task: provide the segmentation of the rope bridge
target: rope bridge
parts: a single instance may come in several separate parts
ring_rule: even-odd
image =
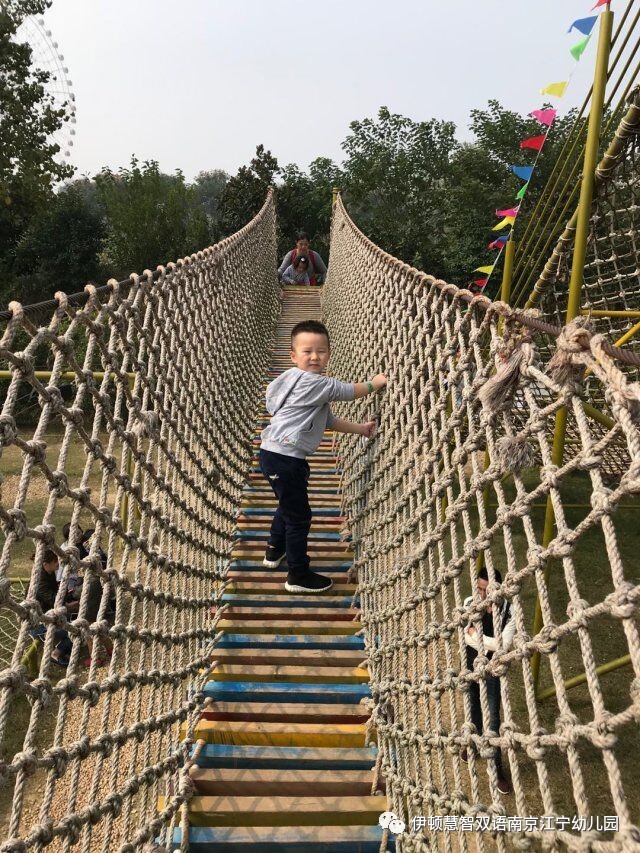
[[[10,377],[0,421],[3,467],[0,605],[16,629],[15,645],[0,678],[0,810],[5,830],[0,851],[87,850],[475,850],[508,849],[633,850],[640,844],[637,773],[640,667],[637,514],[640,485],[640,395],[610,343],[577,323],[562,330],[531,314],[430,278],[387,255],[358,231],[338,197],[334,209],[329,277],[323,291],[287,289],[281,306],[277,279],[274,204],[270,195],[257,217],[237,234],[198,255],[70,300],[62,294],[35,312],[11,304],[0,352]],[[264,383],[287,366],[288,336],[295,321],[322,313],[332,333],[331,373],[355,381],[385,370],[391,378],[384,396],[341,405],[351,419],[379,419],[377,438],[327,435],[312,463],[310,555],[336,583],[324,596],[288,596],[278,574],[260,568],[273,500],[254,463],[264,412]],[[513,645],[502,650],[500,621],[496,620],[497,652],[467,665],[465,636],[471,625],[483,643],[483,615],[508,601],[516,622]],[[483,720],[490,720],[487,678],[499,677],[503,711],[499,731],[473,725],[470,693],[478,684]],[[563,406],[578,442],[562,467],[552,465],[550,444],[554,416]],[[36,598],[46,551],[53,551],[64,574],[54,607],[44,612]],[[596,434],[584,408],[584,370],[606,398],[613,425]],[[20,424],[18,400],[25,384],[39,395],[39,420],[32,431]],[[79,570],[84,576],[77,618],[71,620],[64,604],[66,589]],[[611,447],[624,448],[626,466],[612,479],[604,460]],[[23,661],[39,625],[46,628],[33,674]],[[68,669],[53,663],[62,628],[72,641]],[[514,794],[499,792],[496,747],[501,747]],[[555,536],[540,544],[546,497],[551,496]],[[630,665],[607,676],[600,665],[613,654],[628,655]],[[400,835],[377,825],[383,811],[392,811],[406,827]],[[79,549],[81,527],[95,529],[88,556]],[[486,599],[479,594],[475,573],[484,566],[489,580]],[[73,379],[74,398],[66,401],[58,388]],[[16,595],[13,577],[25,577],[25,596]],[[541,629],[531,630],[536,602],[541,612]],[[89,593],[98,582],[101,595],[96,609]]]

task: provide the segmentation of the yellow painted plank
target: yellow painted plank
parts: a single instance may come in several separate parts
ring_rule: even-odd
[[[211,676],[217,681],[231,681],[272,682],[278,681],[308,683],[333,683],[360,684],[369,682],[369,673],[367,669],[356,667],[290,666],[282,665],[235,665],[230,663],[217,665],[211,672]]]
[[[202,739],[209,743],[215,743],[241,745],[323,747],[354,747],[361,748],[365,746],[366,724],[333,724],[311,723],[277,723],[246,721],[228,721],[200,719],[195,728],[195,739]],[[181,740],[186,736],[186,723],[181,728]]]
[[[388,808],[386,796],[336,797],[304,797],[278,796],[254,797],[195,796],[189,802],[189,819],[193,826],[299,826],[376,825],[379,815]],[[165,808],[166,797],[158,797],[158,810]]]

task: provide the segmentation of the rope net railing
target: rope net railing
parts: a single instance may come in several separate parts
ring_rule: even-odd
[[[403,851],[512,849],[633,850],[640,845],[637,762],[640,714],[638,519],[640,480],[640,392],[604,347],[606,341],[575,324],[549,337],[553,358],[539,356],[539,319],[436,280],[383,253],[356,228],[338,198],[334,210],[329,276],[323,291],[323,310],[332,335],[331,373],[344,379],[388,372],[390,384],[374,412],[366,400],[341,405],[352,419],[379,418],[379,435],[370,441],[351,435],[339,437],[347,531],[352,536],[373,697],[373,721],[379,748],[379,774],[385,778],[390,808],[408,827],[396,843]],[[613,426],[596,434],[583,406],[585,368],[608,401]],[[580,443],[564,464],[552,464],[553,419],[562,407]],[[485,832],[445,831],[431,819],[444,815],[487,820]],[[627,465],[610,488],[605,483],[607,449],[624,445]],[[514,619],[515,633],[509,640],[502,618],[493,620],[495,639],[486,634],[488,609]],[[542,534],[548,495],[555,523],[552,539],[544,546]],[[550,831],[524,817],[542,815],[566,819]],[[598,668],[615,657],[628,656],[628,664],[607,675]],[[499,793],[499,772],[511,775],[513,796]],[[482,599],[476,575],[482,567],[488,572],[487,596]],[[467,654],[473,627],[478,655],[471,664]],[[541,629],[532,629],[537,601],[541,610]],[[502,831],[491,831],[493,818],[504,816]],[[496,691],[501,698],[501,724],[495,719]]]
[[[274,204],[270,194],[261,212],[240,232],[193,256],[99,290],[87,286],[85,298],[70,301],[60,292],[46,319],[12,303],[0,345],[1,367],[9,372],[0,423],[4,478],[0,514],[3,535],[0,575],[0,648],[5,669],[0,673],[0,807],[2,851],[71,850],[133,851],[170,839],[191,792],[187,771],[193,760],[192,727],[204,701],[202,690],[223,607],[211,612],[221,594],[233,543],[236,508],[252,462],[251,437],[279,309]],[[19,400],[32,388],[39,402],[35,427],[21,422]],[[168,795],[166,808],[157,814],[157,796]],[[24,592],[20,595],[14,577],[23,578]]]
[[[605,334],[611,342],[621,345],[627,353],[640,356],[640,246],[638,242],[640,219],[640,88],[635,88],[631,95],[626,113],[616,130],[614,138],[597,170],[580,302],[580,310],[590,331]],[[542,317],[552,323],[562,326],[567,310],[577,216],[577,209],[566,226],[544,267],[540,270],[527,304],[539,306]],[[594,422],[592,429],[603,437],[611,415],[603,387],[594,376],[587,375],[585,396],[593,413],[594,408],[605,417],[604,426]],[[607,453],[607,469],[610,477],[615,478],[626,469],[629,460],[624,443],[610,446]],[[638,363],[623,365],[628,381],[635,382],[639,379]],[[579,437],[572,428],[567,435],[568,453],[581,443]],[[538,341],[540,350],[550,354],[549,342],[543,338]]]

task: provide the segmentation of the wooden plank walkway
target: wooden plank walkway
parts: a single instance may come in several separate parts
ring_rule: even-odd
[[[368,712],[364,701],[369,695],[363,640],[356,635],[360,628],[356,586],[346,579],[352,556],[347,543],[341,541],[340,475],[330,434],[326,434],[317,454],[310,458],[310,497],[314,515],[309,544],[312,567],[332,577],[335,585],[325,593],[291,595],[284,590],[287,569],[268,570],[261,565],[276,500],[256,465],[260,435],[269,418],[263,405],[257,417],[254,435],[254,465],[240,507],[229,579],[222,599],[230,606],[218,626],[225,634],[213,657],[211,676],[204,692],[212,701],[198,723],[195,736],[207,742],[192,773],[197,795],[190,802],[189,849],[202,853],[211,851],[313,853],[378,853],[383,835],[377,820],[388,804],[385,795],[371,796],[376,747],[364,745]],[[289,367],[290,330],[299,320],[321,317],[319,289],[291,288],[286,290],[271,367],[264,384]],[[172,848],[181,849],[181,831],[176,828]]]

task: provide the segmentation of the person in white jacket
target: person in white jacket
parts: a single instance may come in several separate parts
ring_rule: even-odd
[[[482,638],[473,624],[468,625],[464,632],[466,647],[467,668],[472,670],[482,644],[483,650],[487,658],[491,659],[496,651],[507,651],[512,647],[515,631],[515,621],[509,601],[504,601],[500,607],[498,615],[501,632],[501,643],[495,635],[494,608],[490,606],[484,613],[482,619]],[[500,677],[487,675],[486,680],[487,695],[489,708],[489,729],[499,733],[500,721]],[[480,697],[480,690],[478,682],[471,682],[470,690],[471,718],[479,734],[483,733],[483,718]],[[501,792],[507,794],[512,792],[511,784],[504,774],[502,764],[501,751],[497,747],[495,757],[498,779],[498,787]],[[478,573],[476,581],[479,594],[482,600],[486,598],[489,581],[487,569],[483,567]],[[503,582],[499,570],[494,570],[495,580],[499,583]],[[470,596],[464,602],[465,607],[470,606],[474,598]],[[467,761],[467,751],[463,749],[461,756],[463,760]]]

